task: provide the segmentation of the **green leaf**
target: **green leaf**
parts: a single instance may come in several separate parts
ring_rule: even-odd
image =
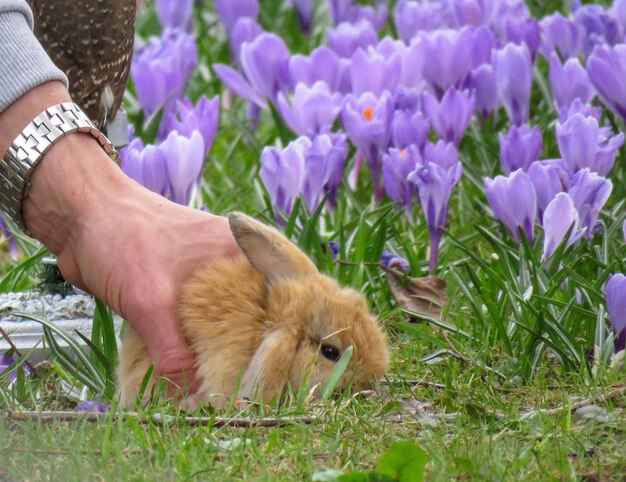
[[[329,399],[338,383],[343,375],[352,356],[353,352],[353,347],[349,346],[344,352],[329,375],[324,384],[322,391],[322,399],[327,400]]]
[[[376,468],[376,472],[390,477],[399,482],[422,482],[423,480],[425,465],[427,461],[427,456],[424,450],[412,442],[395,442],[381,457]]]

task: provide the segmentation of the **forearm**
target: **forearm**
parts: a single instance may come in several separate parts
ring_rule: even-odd
[[[91,136],[79,133],[69,135],[56,143],[46,154],[33,172],[31,188],[23,204],[23,213],[26,224],[30,231],[56,254],[69,243],[82,219],[95,210],[97,203],[105,203],[104,195],[117,196],[121,189],[128,189],[128,180]],[[0,114],[0,152],[5,152],[12,141],[30,121],[48,107],[70,100],[69,94],[62,83],[54,81],[43,84],[29,91],[14,102]]]
[[[67,78],[52,62],[32,32],[32,14],[23,0],[2,0],[0,4],[0,113],[25,93],[37,86],[52,80],[57,80],[67,85]]]

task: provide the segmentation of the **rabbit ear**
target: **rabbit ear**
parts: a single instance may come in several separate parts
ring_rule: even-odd
[[[301,252],[298,248],[283,235],[275,229],[260,222],[240,212],[233,212],[228,215],[230,227],[236,241],[253,267],[265,276],[270,283],[277,281],[291,279],[317,273],[317,269],[307,256]]]
[[[267,403],[276,395],[280,396],[287,381],[298,343],[296,337],[285,328],[270,332],[266,335],[254,354],[242,378],[239,396],[243,398],[260,399]]]

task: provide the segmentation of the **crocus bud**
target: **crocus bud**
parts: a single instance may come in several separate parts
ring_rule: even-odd
[[[203,138],[199,131],[193,131],[189,138],[174,131],[159,145],[159,149],[163,155],[165,162],[171,200],[179,204],[188,205],[190,201],[192,190],[199,180],[205,156],[205,150]]]
[[[605,287],[607,311],[614,333],[614,343],[615,353],[622,351],[626,348],[626,275],[619,273],[610,276]]]
[[[329,47],[341,57],[350,58],[358,48],[365,48],[368,46],[377,44],[378,39],[378,35],[370,22],[365,21],[361,21],[354,24],[346,22],[340,24],[333,29],[331,28],[326,31],[326,35]]]
[[[537,160],[542,149],[543,144],[542,141],[541,130],[537,127],[532,127],[522,123],[521,127],[511,126],[506,135],[498,134],[500,146],[500,160],[503,171],[507,174],[520,168],[526,172],[530,165]]]
[[[532,80],[532,62],[528,48],[524,45],[508,44],[502,49],[493,53],[493,65],[496,81],[496,88],[500,101],[504,106],[510,121],[516,125],[520,125],[528,120],[530,95]]]
[[[415,145],[420,149],[426,140],[430,129],[430,123],[421,112],[413,112],[406,110],[396,110],[393,116],[392,125],[392,139],[394,147],[398,149],[403,149],[411,145]]]
[[[546,59],[556,49],[564,60],[575,56],[580,52],[582,44],[581,37],[577,25],[573,22],[564,17],[561,13],[558,12],[551,15],[544,17],[540,22],[543,40],[541,50]]]
[[[423,76],[425,80],[429,82],[439,98],[451,87],[459,87],[466,77],[472,65],[473,30],[468,27],[458,30],[450,30],[442,29],[422,34],[420,38],[420,44],[423,51],[424,58],[429,60],[424,65]]]
[[[163,106],[163,116],[166,117],[175,110],[176,100],[182,97],[189,77],[197,63],[197,50],[193,36],[182,31],[173,29],[166,29],[161,37],[152,37],[146,46],[137,52],[133,57],[130,74],[135,86],[139,103],[147,118],[155,113],[159,108]]]
[[[389,198],[394,201],[398,201],[400,206],[405,208],[408,214],[411,215],[413,196],[415,192],[415,185],[408,181],[408,175],[416,169],[417,164],[421,162],[421,156],[419,150],[414,144],[404,149],[391,149],[383,157],[383,185],[386,193]]]
[[[420,202],[425,215],[428,227],[430,240],[430,253],[429,266],[430,272],[435,268],[438,258],[440,240],[446,223],[449,200],[452,189],[459,181],[462,173],[462,164],[458,162],[449,169],[445,169],[436,164],[432,163],[417,166],[416,170],[409,174],[409,180],[417,186]]]
[[[556,54],[552,53],[550,57],[550,69],[549,78],[556,105],[558,109],[568,108],[572,104],[574,100],[579,99],[583,104],[587,104],[595,97],[595,92],[592,86],[586,71],[581,65],[578,58],[571,58],[563,65]]]
[[[458,145],[473,116],[475,101],[474,94],[468,91],[459,91],[454,88],[449,88],[439,103],[430,93],[425,92],[423,98],[423,109],[435,131],[442,140]]]
[[[527,173],[533,184],[535,189],[537,200],[537,212],[539,221],[543,223],[543,217],[545,209],[558,193],[563,192],[569,181],[569,176],[563,167],[558,162],[550,161],[537,161],[530,164],[528,168]]]
[[[544,241],[542,260],[546,260],[562,242],[568,231],[571,227],[571,233],[566,245],[568,247],[581,237],[585,230],[579,229],[579,214],[575,207],[572,198],[566,193],[558,193],[546,208],[543,219]]]
[[[586,230],[585,233],[588,237],[592,236],[593,230],[597,223],[600,211],[610,196],[613,186],[611,181],[590,171],[587,167],[577,172],[570,180],[568,187],[568,194],[572,199],[579,214],[582,225]]]
[[[614,47],[604,46],[597,46],[588,59],[586,67],[589,77],[601,99],[608,107],[624,119],[626,119],[626,45],[621,44]]]
[[[413,1],[401,0],[397,2],[394,11],[394,22],[400,38],[406,43],[410,43],[419,32],[436,30],[442,28],[449,27],[447,20],[446,7],[443,3],[426,1]]]
[[[536,195],[533,184],[527,174],[519,169],[507,177],[498,176],[494,179],[485,178],[484,187],[489,204],[495,216],[508,228],[516,242],[520,242],[518,228],[522,228],[527,238],[532,241],[534,233],[534,223],[536,218],[537,208]]]

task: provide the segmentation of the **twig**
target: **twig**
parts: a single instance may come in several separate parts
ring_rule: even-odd
[[[590,404],[598,402],[599,403],[603,403],[618,396],[626,394],[626,384],[625,386],[617,387],[608,392],[607,394],[599,396],[593,396],[579,401],[566,406],[562,406],[551,409],[543,410],[542,413],[549,415],[559,414],[560,412],[570,410],[572,412]]]
[[[18,357],[22,358],[23,356],[20,351],[15,345],[12,341],[9,336],[4,329],[0,325],[0,334],[7,342]],[[38,373],[34,366],[24,357],[24,362],[31,372],[35,377],[39,378]]]
[[[439,383],[435,382],[431,382],[423,380],[410,380],[392,379],[387,380],[383,380],[378,382],[379,384],[384,385],[405,385],[414,387],[417,386],[422,386],[441,389],[445,389],[446,385]]]
[[[438,330],[444,339],[446,343],[452,352],[459,360],[468,365],[472,365],[471,360],[459,352],[447,335],[444,330],[440,329]]]
[[[360,262],[356,262],[345,260],[340,259],[336,258],[333,262],[338,264],[342,264],[350,266],[362,266],[360,265],[369,266],[373,266],[384,267],[383,263],[378,262],[366,261]]]
[[[60,455],[58,456],[71,455],[77,453],[84,455],[91,455],[98,456],[103,455],[103,452],[98,450],[77,450],[59,449],[55,450],[26,448],[22,447],[4,447],[1,452],[27,453],[31,454],[52,455]],[[130,455],[143,454],[147,450],[135,449],[122,450],[122,455]]]
[[[179,422],[192,426],[210,426],[221,427],[225,426],[236,427],[270,427],[301,423],[309,424],[314,422],[316,418],[305,416],[277,417],[203,417],[187,416],[181,417],[164,414],[157,414],[150,416],[143,416],[133,412],[115,412],[112,416],[116,420],[123,418],[132,418],[143,424],[151,423],[162,425]],[[5,410],[5,415],[8,419],[21,421],[30,420],[46,423],[56,421],[82,421],[95,422],[106,419],[111,416],[110,413],[62,411],[27,411]]]

